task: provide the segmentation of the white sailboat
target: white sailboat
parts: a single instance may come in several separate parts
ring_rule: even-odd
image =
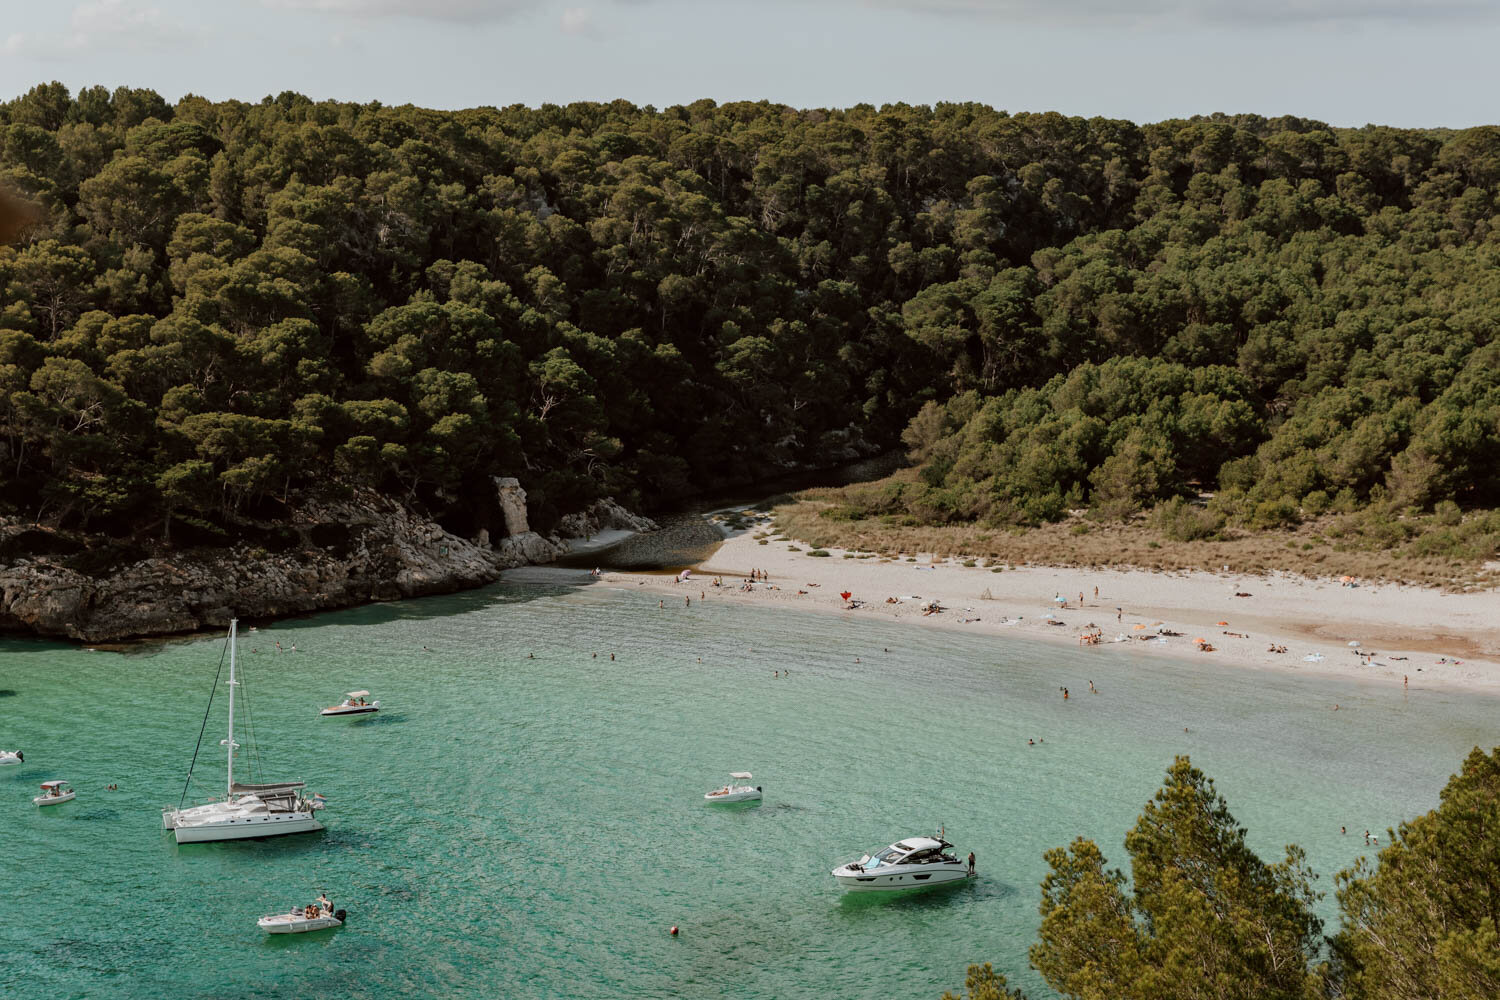
[[[239,745],[234,741],[236,673],[235,652],[237,621],[231,620],[229,637],[229,690],[228,735],[220,744],[226,747],[227,767],[227,794],[225,799],[188,807],[162,810],[164,828],[173,832],[178,844],[256,838],[322,830],[323,825],[314,814],[324,806],[321,797],[307,797],[303,781],[263,784],[236,783],[234,776],[234,757]]]

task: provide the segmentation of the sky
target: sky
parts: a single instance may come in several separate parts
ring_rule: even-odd
[[[444,108],[617,99],[663,107],[698,100],[771,100],[801,107],[973,100],[1011,111],[1051,111],[1145,122],[1212,112],[1298,115],[1342,126],[1462,127],[1500,122],[1500,0],[562,0],[0,0],[0,100],[19,95],[37,83],[58,79],[75,91],[90,85],[150,87],[172,102],[187,94],[252,101],[290,89],[310,97]]]

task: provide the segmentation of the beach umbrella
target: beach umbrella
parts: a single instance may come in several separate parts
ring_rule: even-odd
[[[1133,630],[1143,630],[1147,627],[1142,624],[1137,624],[1132,626]]]
[[[1216,625],[1223,626],[1227,626],[1229,623],[1226,621],[1220,621],[1216,623],[1218,624]]]
[[[1056,596],[1053,600],[1059,603],[1066,603],[1066,599],[1060,596]]]
[[[847,601],[852,596],[852,592],[845,591],[840,593],[841,598]]]
[[[1200,637],[1193,640],[1194,644],[1204,644],[1208,641],[1205,639]]]
[[[1354,581],[1352,576],[1345,575],[1340,577],[1340,581],[1345,583]]]
[[[1358,647],[1361,643],[1358,641],[1350,641],[1346,644],[1350,647]]]

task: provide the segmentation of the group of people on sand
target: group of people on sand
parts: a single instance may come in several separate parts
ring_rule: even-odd
[[[1273,643],[1268,646],[1267,652],[1282,654],[1288,653],[1288,649],[1286,646]]]

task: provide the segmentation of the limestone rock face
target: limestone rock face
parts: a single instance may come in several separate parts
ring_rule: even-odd
[[[567,548],[526,528],[524,492],[513,478],[496,484],[514,506],[504,508],[508,528],[517,523],[523,528],[489,548],[459,537],[392,500],[367,490],[340,501],[309,501],[296,508],[276,547],[239,542],[229,546],[144,550],[0,520],[0,629],[99,642],[225,627],[231,617],[266,619],[381,601],[452,592],[493,582],[505,568],[555,561]]]
[[[518,479],[511,477],[493,477],[497,492],[497,499],[504,518],[507,536],[521,535],[530,531],[526,503],[526,495]]]
[[[650,519],[633,513],[619,505],[611,497],[596,501],[582,511],[565,516],[558,522],[557,534],[565,538],[576,538],[587,539],[605,530],[622,530],[641,532],[658,530],[659,526]]]

